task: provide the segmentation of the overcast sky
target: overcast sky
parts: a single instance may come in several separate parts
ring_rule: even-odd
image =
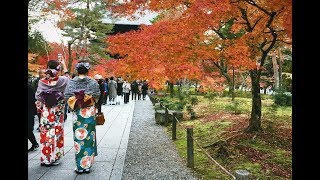
[[[63,44],[67,44],[67,38],[63,37],[61,34],[62,31],[60,29],[56,28],[56,19],[52,18],[53,19],[46,20],[45,22],[41,22],[34,26],[34,28],[40,31],[43,35],[46,40],[50,42],[56,42],[61,43],[62,40],[65,43]],[[133,24],[138,25],[143,24],[147,24],[147,25],[151,24],[150,21],[158,14],[154,13],[146,12],[146,15],[142,16],[137,16],[140,18],[134,21],[131,21],[125,18],[118,19],[112,20],[108,18],[103,19],[103,22],[107,23],[111,23],[113,22],[117,24]]]

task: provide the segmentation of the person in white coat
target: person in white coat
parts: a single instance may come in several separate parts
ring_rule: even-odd
[[[128,82],[126,81],[128,80],[124,80],[123,84],[122,88],[123,86],[124,100],[124,104],[127,104],[129,101],[129,97],[131,88],[131,84]]]

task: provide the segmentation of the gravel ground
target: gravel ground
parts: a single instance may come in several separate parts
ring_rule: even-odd
[[[197,179],[195,175],[193,175],[192,170],[186,167],[186,163],[182,161],[178,154],[174,144],[170,137],[165,132],[162,126],[155,124],[153,106],[148,97],[146,100],[137,100],[135,106],[132,122],[130,134],[124,166],[122,177],[123,180],[137,180],[144,179],[149,180],[153,179],[162,180],[170,180],[189,179],[187,180]]]

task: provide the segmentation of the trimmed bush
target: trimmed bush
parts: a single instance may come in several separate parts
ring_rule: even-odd
[[[292,104],[292,94],[289,92],[283,92],[279,91],[281,92],[276,92],[274,96],[274,102],[276,105],[283,106],[291,106]]]
[[[240,102],[235,100],[236,101],[233,101],[224,108],[228,111],[234,112],[232,113],[236,114],[240,114],[242,113],[240,107]]]

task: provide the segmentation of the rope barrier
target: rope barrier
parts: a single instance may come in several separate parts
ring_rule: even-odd
[[[201,151],[213,162],[221,169],[227,174],[233,178],[234,179],[236,179],[236,177],[232,174],[225,168],[221,165],[215,160],[210,155],[206,150],[201,147],[199,142],[195,139],[194,138],[192,135],[191,137],[195,143],[198,148],[200,148]],[[167,107],[160,102],[158,98],[154,98],[156,101],[160,103],[160,106],[165,107],[166,111],[167,109],[169,113],[170,111],[171,113],[177,122],[178,125],[184,129],[187,130],[187,128],[186,128],[180,124],[180,122]]]

